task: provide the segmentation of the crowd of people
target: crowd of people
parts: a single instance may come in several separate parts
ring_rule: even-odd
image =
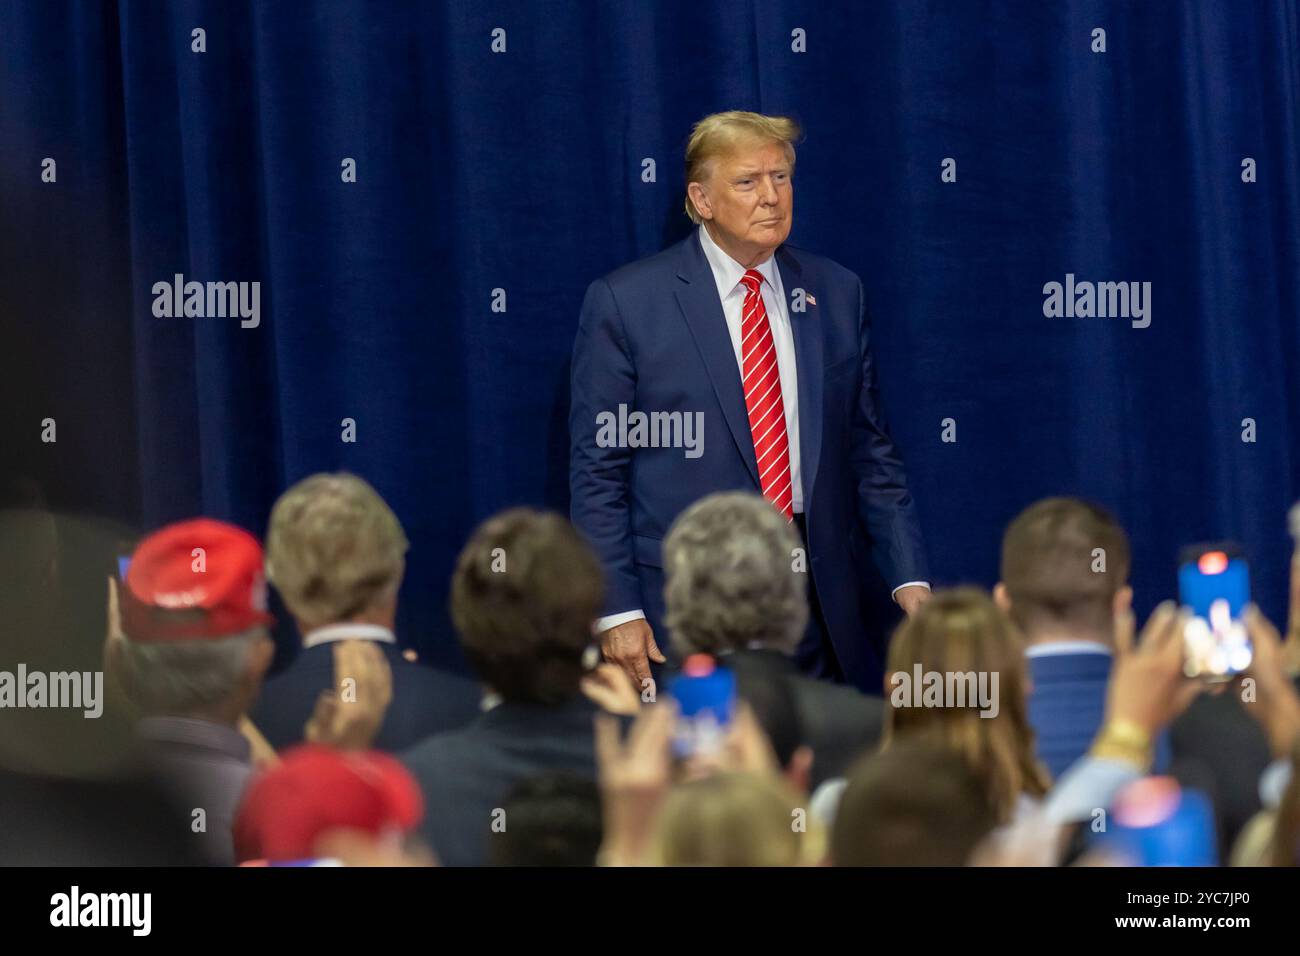
[[[1255,607],[1245,613],[1254,656],[1246,673],[1214,684],[1184,675],[1185,609],[1166,601],[1139,627],[1133,616],[1129,545],[1122,527],[1099,506],[1059,497],[1033,503],[1006,527],[997,586],[942,589],[896,628],[879,694],[801,675],[792,655],[808,624],[807,576],[796,529],[758,494],[711,494],[678,516],[663,546],[668,661],[646,681],[603,659],[592,631],[604,599],[601,563],[562,516],[518,507],[488,518],[463,546],[450,583],[451,621],[474,680],[422,664],[395,631],[408,542],[398,518],[369,483],[351,474],[318,474],[292,485],[273,506],[263,549],[253,532],[202,517],[169,525],[141,539],[108,585],[101,646],[108,710],[129,733],[134,786],[157,796],[158,808],[119,816],[118,828],[167,831],[152,862],[393,865],[1153,865],[1159,862],[1295,866],[1300,848],[1300,692],[1300,634],[1282,635]],[[78,804],[40,763],[67,724],[33,724],[34,745],[0,744],[0,790],[14,807],[31,806],[32,821],[7,820],[12,854],[58,856],[42,818],[63,814],[65,839]],[[686,660],[734,676],[734,701],[708,747],[672,690]],[[57,533],[36,515],[10,516],[4,528],[21,530],[22,547],[4,549],[11,587],[32,590],[70,568],[49,569]],[[292,619],[301,647],[276,676],[267,583]],[[90,747],[78,747],[78,780],[105,780]],[[1300,562],[1296,566],[1289,631],[1300,630]],[[105,844],[101,862],[140,862],[139,847],[121,856]],[[5,647],[6,665],[36,646],[22,639]],[[11,621],[25,635],[42,626],[32,619]]]

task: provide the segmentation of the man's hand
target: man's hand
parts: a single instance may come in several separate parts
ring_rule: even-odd
[[[109,646],[123,637],[119,600],[118,581],[113,577],[108,575],[107,580],[106,635],[105,646]]]
[[[920,585],[912,585],[900,588],[894,595],[894,599],[909,617],[913,616],[930,597],[932,593],[930,589]]]
[[[1142,632],[1141,639],[1134,647],[1135,621],[1130,609],[1116,616],[1115,639],[1116,651],[1107,694],[1106,722],[1125,721],[1141,727],[1152,739],[1190,704],[1204,688],[1203,683],[1185,677],[1183,633],[1188,615],[1168,600],[1156,608]]]
[[[607,713],[626,716],[635,716],[640,712],[641,698],[636,689],[633,688],[625,671],[613,663],[602,663],[594,670],[582,678],[580,686],[584,695]]]
[[[599,857],[600,865],[639,865],[642,861],[657,812],[671,785],[673,762],[671,746],[677,718],[675,702],[665,701],[642,712],[633,723],[625,741],[621,739],[620,724],[615,717],[600,713],[594,719],[594,740],[604,823],[603,841]]]
[[[140,716],[138,705],[127,696],[122,682],[121,659],[125,642],[121,621],[119,583],[115,577],[108,576],[107,583],[106,630],[103,652],[103,667],[108,696],[114,707],[133,718]]]
[[[275,766],[280,762],[276,752],[252,721],[246,715],[239,718],[237,730],[250,744],[250,754],[254,768],[259,771]]]
[[[653,680],[648,661],[652,660],[657,663],[665,663],[666,659],[657,647],[651,627],[645,619],[635,619],[606,630],[599,635],[602,653],[604,660],[622,667],[632,681],[635,688],[643,689],[651,685],[644,682]]]
[[[1293,678],[1300,677],[1300,548],[1292,556],[1290,572],[1289,607],[1287,632],[1283,646],[1283,665],[1288,675]]]
[[[310,742],[327,744],[343,749],[367,749],[381,727],[392,697],[392,672],[382,649],[374,642],[362,640],[344,640],[333,644],[335,687],[322,693],[304,729],[305,739]]]
[[[1253,660],[1245,676],[1255,679],[1253,693],[1248,695],[1244,683],[1241,688],[1240,698],[1245,709],[1262,727],[1268,739],[1273,757],[1278,758],[1288,755],[1300,732],[1300,696],[1287,672],[1284,648],[1276,629],[1256,607],[1252,605],[1246,610],[1245,619],[1253,648]]]

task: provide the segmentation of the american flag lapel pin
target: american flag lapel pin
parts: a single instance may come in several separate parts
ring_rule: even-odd
[[[808,304],[814,306],[817,304],[814,296],[810,293],[806,295],[806,300]]]

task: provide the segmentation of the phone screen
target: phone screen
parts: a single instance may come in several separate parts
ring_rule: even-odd
[[[1226,680],[1245,670],[1252,661],[1252,648],[1242,615],[1250,597],[1248,568],[1245,558],[1229,549],[1207,548],[1187,557],[1179,567],[1180,602],[1192,614],[1184,632],[1186,676]]]
[[[670,683],[670,691],[678,703],[679,715],[673,745],[675,755],[680,759],[716,754],[721,749],[733,719],[736,697],[736,683],[734,674],[729,668],[719,667],[709,655],[695,654],[683,661],[682,672]]]

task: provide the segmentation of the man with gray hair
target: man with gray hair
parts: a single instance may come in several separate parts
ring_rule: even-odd
[[[110,587],[108,666],[117,676],[125,695],[144,715],[136,728],[146,757],[186,814],[185,822],[205,858],[216,864],[234,863],[231,828],[238,803],[251,773],[250,745],[237,726],[256,698],[273,655],[261,549],[251,534],[233,526],[206,518],[172,524],[145,538],[135,550],[122,585]]]
[[[673,247],[617,269],[588,286],[573,350],[570,419],[571,519],[594,546],[605,568],[608,598],[596,627],[605,658],[622,666],[639,686],[664,659],[655,637],[663,623],[661,548],[669,524],[696,500],[715,491],[748,490],[760,493],[797,529],[808,551],[807,582],[811,614],[795,655],[802,672],[874,691],[881,686],[888,615],[868,611],[882,578],[900,609],[911,614],[929,597],[929,575],[919,523],[902,459],[887,426],[871,344],[871,324],[862,283],[852,271],[829,259],[787,244],[793,221],[793,179],[798,126],[791,118],[728,110],[698,121],[685,148],[686,213],[697,227]]]
[[[407,539],[396,515],[372,486],[354,474],[312,474],[288,489],[273,506],[267,537],[267,573],[296,622],[303,646],[286,670],[270,679],[251,720],[277,750],[302,741],[319,703],[340,700],[336,710],[356,702],[365,708],[374,702],[355,699],[366,684],[347,662],[367,657],[349,653],[351,642],[366,642],[365,652],[380,651],[391,674],[391,697],[372,740],[356,743],[389,752],[400,751],[433,734],[461,727],[477,715],[482,694],[473,681],[420,664],[405,656],[394,635],[398,594],[404,576]]]
[[[802,743],[814,752],[811,785],[842,774],[859,754],[878,742],[883,720],[882,699],[862,694],[851,687],[820,681],[799,674],[792,657],[804,634],[809,612],[806,594],[807,560],[803,542],[780,513],[758,494],[732,492],[709,495],[683,512],[673,524],[664,543],[666,625],[671,635],[673,651],[682,657],[701,652],[719,657],[736,672],[742,698],[747,688],[766,682],[786,683],[794,698]]]

